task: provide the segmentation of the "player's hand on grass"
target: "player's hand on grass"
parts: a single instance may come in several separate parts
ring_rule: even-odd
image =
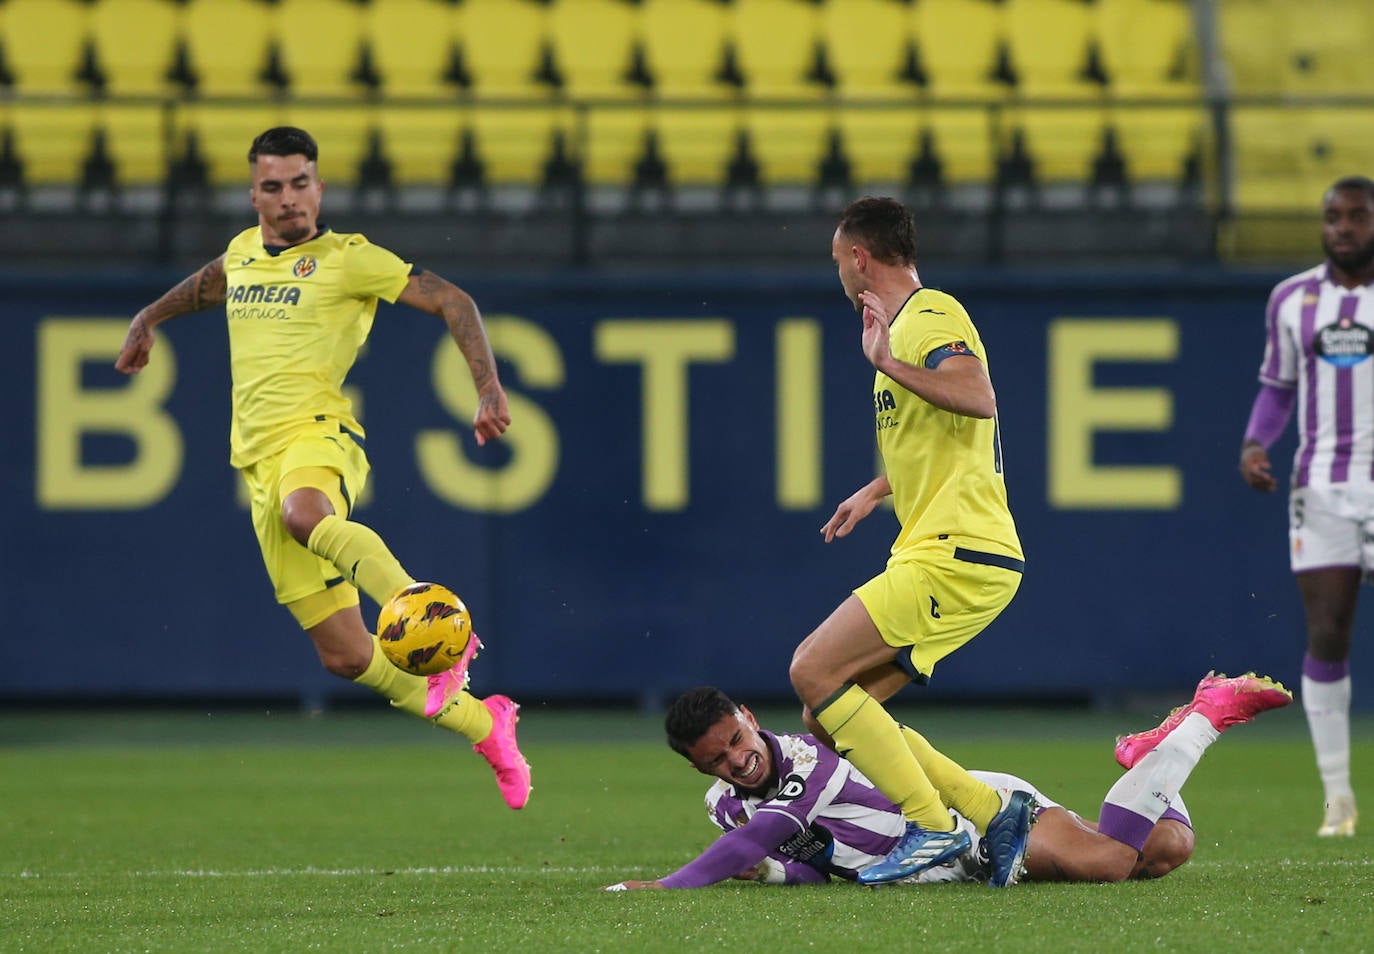
[[[1249,442],[1242,449],[1240,464],[1240,471],[1243,478],[1250,487],[1258,491],[1271,492],[1277,488],[1277,482],[1271,472],[1271,464],[1265,448],[1261,444]]]
[[[625,881],[607,886],[604,890],[613,892],[650,889],[651,890],[663,890],[664,887],[660,881],[634,881]]]

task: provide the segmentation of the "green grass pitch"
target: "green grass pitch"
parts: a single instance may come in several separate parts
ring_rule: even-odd
[[[570,713],[526,707],[521,738],[535,771],[535,793],[526,811],[510,812],[500,801],[486,766],[455,738],[380,707],[365,713],[174,713],[0,714],[0,951],[62,952],[318,951],[591,952],[997,951],[1001,952],[1374,951],[1374,719],[1361,715],[1355,725],[1355,781],[1370,814],[1358,838],[1317,840],[1321,795],[1301,713],[1295,705],[1228,732],[1208,753],[1183,791],[1199,833],[1193,861],[1164,880],[1117,885],[1024,884],[1002,893],[980,886],[773,888],[735,882],[697,891],[605,894],[606,883],[666,874],[694,856],[713,837],[700,801],[707,782],[661,743],[658,718],[630,713]],[[1093,816],[1117,772],[1110,752],[1115,734],[1144,728],[1163,713],[961,712],[922,705],[898,713],[968,767],[1016,771],[1068,805]],[[761,711],[765,726],[795,732],[795,711]]]

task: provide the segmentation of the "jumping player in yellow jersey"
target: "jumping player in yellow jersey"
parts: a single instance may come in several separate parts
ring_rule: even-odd
[[[390,698],[393,705],[465,736],[493,767],[502,795],[511,808],[523,808],[530,793],[530,770],[515,741],[516,704],[504,695],[478,699],[466,692],[467,667],[479,644],[474,636],[462,661],[448,672],[426,678],[409,674],[388,663],[359,608],[359,589],[380,605],[413,580],[375,531],[349,518],[370,470],[362,445],[363,432],[341,387],[372,325],[378,300],[402,303],[442,318],[466,359],[479,399],[473,427],[478,444],[500,437],[510,424],[506,398],[478,308],[467,293],[431,272],[419,270],[357,234],[335,233],[318,221],[324,184],[317,169],[318,147],[308,132],[278,126],[257,136],[247,154],[253,179],[249,195],[259,223],[232,239],[226,251],[134,316],[115,368],[135,374],[149,362],[156,326],[171,318],[223,304],[227,310],[232,378],[231,464],[240,470],[249,488],[253,523],[276,595],[312,639],[324,668]]]
[[[1020,583],[1024,563],[1003,480],[995,398],[983,345],[964,308],[948,294],[923,287],[916,271],[915,226],[910,212],[894,199],[865,197],[845,209],[832,240],[832,255],[845,293],[862,318],[862,348],[875,370],[874,398],[877,438],[886,471],[841,503],[820,531],[827,542],[845,536],[889,494],[901,527],[884,571],[858,588],[798,646],[789,671],[810,731],[855,765],[903,812],[907,831],[885,859],[858,872],[860,883],[878,884],[902,880],[961,855],[970,845],[903,738],[903,731],[881,704],[910,681],[926,683],[938,661],[980,633],[1010,602]],[[1010,790],[998,795],[988,788],[976,813],[992,818],[985,835],[993,866],[993,886],[1005,886],[1015,879],[1028,837],[1034,802],[1030,792]]]

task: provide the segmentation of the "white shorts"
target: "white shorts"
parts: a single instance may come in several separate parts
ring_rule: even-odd
[[[1367,576],[1374,570],[1374,484],[1363,483],[1323,486],[1307,486],[1290,492],[1289,511],[1290,562],[1293,572],[1339,567],[1360,567]]]

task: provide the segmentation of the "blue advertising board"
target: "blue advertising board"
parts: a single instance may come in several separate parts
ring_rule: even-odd
[[[814,273],[511,277],[451,275],[482,304],[515,420],[505,440],[478,448],[468,426],[474,405],[464,363],[438,319],[385,305],[351,381],[374,475],[357,518],[375,527],[414,576],[446,583],[466,598],[485,646],[473,687],[537,700],[636,700],[647,704],[706,681],[749,698],[788,698],[791,650],[855,586],[879,570],[897,528],[890,512],[878,510],[848,538],[826,545],[817,531],[836,505],[875,473],[870,369],[859,348],[859,323],[827,268]],[[1304,645],[1302,617],[1287,563],[1284,494],[1258,495],[1244,487],[1235,467],[1263,342],[1263,304],[1276,275],[931,275],[922,278],[962,299],[981,330],[998,396],[1008,490],[1028,560],[1023,586],[1009,609],[981,636],[939,665],[927,693],[971,699],[1089,697],[1190,687],[1207,669],[1258,669],[1295,681]],[[15,360],[0,384],[6,423],[3,577],[11,634],[0,649],[0,696],[131,698],[367,695],[320,670],[308,641],[272,598],[227,449],[229,384],[223,311],[186,316],[162,327],[150,367],[133,379],[111,370],[130,315],[177,276],[2,278],[4,319]],[[1274,453],[1285,479],[1292,435]]]

